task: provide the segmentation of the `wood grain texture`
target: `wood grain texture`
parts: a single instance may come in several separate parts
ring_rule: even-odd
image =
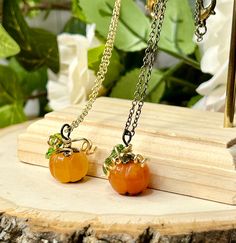
[[[230,204],[236,204],[236,173],[235,169],[236,149],[236,141],[235,130],[231,128],[226,129],[222,128],[223,114],[217,113],[198,111],[185,108],[152,104],[145,104],[140,123],[133,141],[134,152],[140,153],[149,159],[149,164],[152,174],[150,188],[163,190],[207,199]],[[90,156],[91,165],[88,175],[104,178],[101,167],[105,158],[108,156],[113,146],[122,142],[121,138],[124,125],[130,105],[130,101],[107,98],[99,98],[91,112],[80,127],[74,131],[72,138],[81,137],[85,137],[91,139],[98,149],[94,155]],[[18,151],[19,159],[24,162],[47,167],[48,163],[44,156],[47,147],[47,140],[50,134],[58,132],[64,123],[69,123],[75,119],[82,106],[72,106],[60,111],[47,114],[44,119],[38,121],[32,124],[28,127],[27,131],[19,136]]]
[[[63,243],[88,242],[95,243],[112,242],[131,243],[138,242],[142,243],[205,242],[220,243],[236,241],[236,207],[213,202],[150,189],[144,194],[138,197],[126,197],[116,194],[108,184],[106,180],[88,177],[81,183],[63,184],[57,182],[51,177],[47,168],[19,163],[17,158],[16,149],[17,145],[16,141],[17,137],[28,124],[24,124],[0,131],[0,189],[1,193],[0,204],[0,242],[25,242],[29,243],[48,242]]]

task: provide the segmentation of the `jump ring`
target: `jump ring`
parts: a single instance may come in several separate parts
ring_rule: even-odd
[[[71,128],[72,127],[68,124],[64,124],[61,129],[61,134],[62,138],[66,140],[70,140]],[[64,134],[67,133],[67,135]]]

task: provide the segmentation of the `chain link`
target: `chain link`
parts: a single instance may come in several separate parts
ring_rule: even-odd
[[[201,1],[200,0],[196,0],[195,5],[194,17],[196,29],[198,25],[200,21],[199,15],[200,17],[200,11]]]
[[[116,0],[114,6],[111,20],[108,33],[107,39],[104,50],[100,65],[99,66],[99,71],[98,69],[96,80],[94,81],[94,85],[89,96],[89,99],[86,104],[78,118],[72,122],[69,128],[66,132],[70,132],[71,133],[74,129],[78,127],[81,122],[83,122],[84,118],[85,118],[92,107],[97,97],[102,86],[103,81],[105,80],[105,76],[107,72],[111,57],[115,39],[118,23],[120,12],[121,4],[121,0]]]
[[[157,0],[155,3],[152,15],[153,15],[153,20],[151,26],[151,31],[145,52],[145,55],[143,59],[143,65],[141,68],[141,70],[134,95],[134,99],[132,102],[132,106],[130,110],[129,115],[125,127],[123,135],[123,141],[127,147],[135,133],[135,130],[138,124],[139,117],[140,117],[149,81],[150,81],[152,70],[155,60],[158,44],[160,39],[160,35],[164,19],[165,9],[166,11],[166,5],[168,0]]]

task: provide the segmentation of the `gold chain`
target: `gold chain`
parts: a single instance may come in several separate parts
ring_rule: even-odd
[[[118,23],[120,13],[121,1],[122,0],[116,0],[114,6],[111,21],[109,27],[108,35],[106,41],[105,46],[99,67],[99,69],[97,73],[97,76],[94,82],[94,85],[89,96],[89,99],[86,104],[78,118],[71,123],[70,128],[69,127],[70,132],[75,128],[77,128],[87,115],[94,103],[102,86],[103,81],[105,80],[105,76],[107,72],[111,57],[115,39]]]

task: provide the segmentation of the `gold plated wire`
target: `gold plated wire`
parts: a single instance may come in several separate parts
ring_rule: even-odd
[[[233,127],[235,110],[235,102],[236,82],[236,0],[234,0],[233,14],[232,29],[231,36],[230,53],[229,57],[228,76],[226,92],[225,110],[224,119],[224,127],[227,128]]]

